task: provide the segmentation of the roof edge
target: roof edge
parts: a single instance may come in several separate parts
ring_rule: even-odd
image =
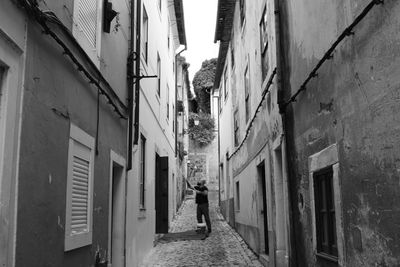
[[[176,20],[177,24],[179,39],[180,44],[187,46],[185,45],[187,45],[185,29],[184,13],[183,6],[183,0],[174,0],[174,7]]]

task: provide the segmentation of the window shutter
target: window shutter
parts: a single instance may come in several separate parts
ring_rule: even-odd
[[[88,224],[89,198],[89,186],[90,162],[75,156],[73,158],[72,182],[72,186],[71,225],[71,234],[78,234],[89,230]]]
[[[79,0],[78,7],[77,21],[79,29],[81,30],[93,48],[96,48],[96,44],[97,22],[97,0]]]
[[[69,146],[67,182],[66,207],[65,234],[65,251],[67,251],[91,244],[92,240],[93,187],[94,175],[94,138],[71,123]]]
[[[103,7],[99,0],[74,0],[74,6],[73,23],[72,32],[75,38],[86,53],[97,67],[101,66],[100,65],[100,54],[101,44],[100,40],[101,34],[101,25],[102,11]]]

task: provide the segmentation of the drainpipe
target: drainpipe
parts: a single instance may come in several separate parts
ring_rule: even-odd
[[[134,22],[134,0],[130,0],[130,19],[131,35],[130,42],[129,55],[127,64],[128,74],[127,72],[128,84],[128,152],[127,159],[128,157],[127,171],[132,170],[132,158],[133,132],[133,105],[134,75],[135,77],[133,64],[135,59],[134,42],[135,37]]]
[[[220,163],[220,111],[220,106],[219,95],[217,96],[212,96],[217,99],[217,113],[218,127],[217,132],[218,130],[218,195],[219,207],[221,207],[221,188],[220,190],[221,185]]]
[[[174,116],[175,126],[174,124],[175,132],[175,159],[177,156],[177,138],[178,134],[177,129],[178,131],[177,124],[177,118],[178,114],[177,109],[177,101],[178,89],[178,85],[177,76],[178,78],[177,71],[178,67],[177,60],[181,53],[187,50],[187,44],[185,44],[185,47],[179,52],[175,55],[175,111]],[[183,83],[182,86],[183,88]]]
[[[134,137],[133,144],[136,145],[138,144],[139,134],[139,121],[140,87],[140,69],[141,47],[141,10],[142,2],[141,0],[137,0],[136,17],[136,50],[134,54],[134,60],[136,61],[135,66],[136,67],[135,72],[135,76],[137,80],[135,82],[135,98],[134,96],[135,101],[134,122]],[[132,144],[129,145],[132,146]]]
[[[297,257],[295,256],[296,250],[293,251],[291,244],[294,240],[294,228],[292,220],[292,212],[290,185],[290,181],[288,171],[288,157],[289,153],[286,140],[287,135],[286,132],[286,120],[284,112],[280,112],[281,114],[282,126],[282,139],[281,143],[282,159],[282,174],[284,181],[284,185],[287,184],[283,191],[286,191],[286,203],[285,208],[287,209],[286,216],[286,230],[287,234],[286,239],[286,245],[288,261],[288,266],[296,266],[296,261]],[[277,80],[278,102],[280,111],[282,111],[280,107],[283,99],[284,93],[284,89],[282,84],[283,76],[282,71],[285,60],[282,52],[284,49],[282,39],[281,13],[282,8],[281,7],[284,3],[280,4],[284,0],[274,0],[274,4],[275,8],[274,12],[275,16],[275,30],[276,38],[277,76]]]

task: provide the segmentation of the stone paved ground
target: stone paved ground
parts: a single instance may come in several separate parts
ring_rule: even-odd
[[[158,243],[147,256],[141,266],[214,266],[262,266],[258,260],[256,255],[249,249],[243,240],[227,223],[220,214],[215,192],[210,192],[210,214],[212,226],[212,232],[209,237],[204,240],[200,240],[182,241],[166,243]],[[196,229],[197,223],[195,213],[196,208],[193,197],[187,197],[179,211],[176,218],[171,225],[170,232],[181,232]]]

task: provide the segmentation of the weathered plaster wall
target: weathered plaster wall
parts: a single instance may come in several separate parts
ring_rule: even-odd
[[[130,19],[130,6],[129,1],[112,1],[113,9],[120,14],[112,21],[110,33],[105,33],[101,29],[100,46],[100,70],[117,95],[125,102],[127,98],[127,77],[126,79],[127,67],[126,63],[128,58],[131,22]],[[55,13],[64,25],[72,31],[74,20],[73,22],[74,1],[60,0],[55,1],[43,1],[39,3],[42,10],[49,10]],[[98,3],[102,3],[100,0]]]
[[[237,148],[233,142],[233,112],[237,108],[239,112],[239,126],[240,130],[239,145],[245,137],[247,129],[250,128],[246,140],[237,152],[229,161],[229,175],[231,179],[228,191],[231,199],[221,202],[228,218],[233,215],[235,227],[252,249],[257,253],[262,253],[264,227],[262,212],[263,208],[261,181],[256,167],[264,161],[266,167],[266,182],[271,189],[273,183],[273,169],[269,161],[272,157],[272,143],[280,138],[282,125],[277,104],[277,93],[276,78],[270,88],[266,88],[267,82],[276,66],[275,30],[274,11],[273,1],[246,1],[246,18],[243,28],[240,24],[239,4],[237,3],[234,17],[232,38],[230,50],[234,47],[235,66],[231,69],[231,51],[229,51],[225,65],[228,71],[229,93],[228,100],[232,106],[225,111],[223,106],[221,121],[221,136],[232,136],[230,144],[226,144],[226,140],[221,142],[221,160],[226,164],[225,152],[229,151],[230,157]],[[268,46],[269,70],[264,81],[261,76],[261,62],[260,39],[253,36],[260,36],[259,25],[264,7],[266,7],[268,18],[267,26],[268,36]],[[269,224],[267,231],[271,232],[269,241],[272,253],[274,250],[274,238],[275,224],[273,218],[275,218],[274,199],[273,191],[266,189],[268,210]],[[250,119],[246,122],[244,79],[245,68],[249,68],[250,90]],[[236,182],[239,182],[240,200],[237,199]],[[264,90],[269,90],[264,99],[261,98]],[[262,100],[262,104],[257,114],[256,109]],[[240,210],[236,210],[238,201],[240,201]],[[250,127],[250,122],[256,114],[255,118]],[[223,85],[221,81],[220,91]]]
[[[318,266],[325,263],[316,259],[311,242],[312,230],[308,176],[308,157],[332,144],[337,143],[339,152],[339,175],[342,198],[342,211],[346,253],[343,260],[346,266],[396,266],[400,264],[400,239],[398,222],[400,218],[399,153],[400,149],[399,145],[400,137],[397,130],[400,124],[398,113],[400,109],[399,100],[400,54],[399,19],[400,5],[399,1],[387,0],[384,5],[376,6],[355,29],[355,35],[348,38],[335,51],[333,60],[326,62],[319,72],[319,76],[307,86],[307,91],[299,95],[297,102],[292,104],[286,114],[288,127],[291,171],[293,215],[294,216],[298,266]],[[349,25],[369,1],[346,1],[339,3],[328,1],[297,1],[289,1],[284,10],[284,33],[285,55],[287,60],[286,75],[286,97],[295,92],[322,55],[327,50],[343,29]]]
[[[195,170],[188,169],[188,178],[192,185],[194,185],[201,180],[204,179],[207,181],[207,187],[211,190],[218,190],[218,137],[216,136],[214,140],[208,145],[204,147],[199,147],[193,140],[189,140],[189,151],[188,160],[190,160],[190,165],[192,168],[196,166]]]
[[[18,167],[18,153],[20,126],[20,112],[23,94],[23,77],[25,61],[26,22],[23,13],[10,1],[0,1],[0,66],[2,74],[0,74],[0,89],[1,93],[0,100],[0,182],[0,266],[12,266],[14,261],[16,204],[17,188],[16,190]]]
[[[120,119],[110,106],[102,100],[100,108],[99,141],[99,154],[95,157],[94,170],[93,213],[93,240],[91,245],[64,253],[65,218],[69,131],[70,122],[76,125],[93,137],[96,137],[96,114],[97,92],[62,54],[62,50],[56,45],[53,40],[42,34],[40,29],[35,23],[31,23],[28,32],[28,41],[25,84],[25,92],[22,119],[20,158],[16,260],[16,266],[94,266],[96,253],[100,253],[101,260],[107,260],[108,240],[108,200],[110,153],[111,149],[121,155],[126,155],[126,121]]]

